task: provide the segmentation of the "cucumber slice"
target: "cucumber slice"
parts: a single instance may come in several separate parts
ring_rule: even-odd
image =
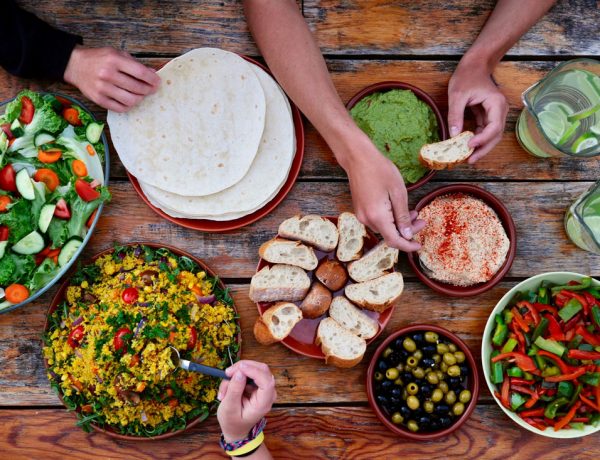
[[[36,147],[40,147],[41,145],[46,144],[50,142],[54,142],[55,138],[51,135],[45,132],[40,132],[35,136],[34,140],[34,144]]]
[[[53,217],[56,206],[55,204],[45,204],[41,209],[38,224],[39,229],[42,233],[46,232]]]
[[[89,142],[93,144],[96,143],[100,140],[104,126],[104,124],[93,122],[87,126],[86,131],[86,137]]]
[[[71,259],[83,243],[82,239],[78,237],[73,237],[66,242],[58,256],[58,264],[62,267],[66,265]]]
[[[9,144],[8,139],[6,135],[2,130],[0,133],[0,154],[1,154],[5,153],[8,148]]]
[[[589,117],[595,113],[600,110],[600,103],[582,110],[578,112],[572,114],[568,116],[568,121],[571,122],[584,119]]]
[[[44,246],[44,239],[37,231],[33,231],[24,237],[12,246],[12,250],[17,253],[25,255],[36,254],[43,250]]]
[[[10,130],[13,131],[14,129],[23,128],[23,127],[18,118],[16,118],[12,123],[10,126]]]
[[[35,199],[35,195],[34,186],[32,181],[26,168],[22,168],[16,175],[16,185],[17,189],[22,196],[24,198],[31,201]]]
[[[7,240],[0,242],[0,259],[4,256],[8,242]]]
[[[24,132],[24,129],[18,118],[13,121],[13,122],[10,127],[10,129],[14,137],[19,137],[23,136]]]

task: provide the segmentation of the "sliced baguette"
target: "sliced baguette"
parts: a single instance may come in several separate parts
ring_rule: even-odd
[[[279,236],[294,240],[299,240],[309,244],[323,251],[329,252],[336,248],[338,241],[338,231],[335,225],[329,220],[317,215],[307,215],[303,217],[295,216],[286,220],[281,223],[278,230]]]
[[[281,264],[277,264],[270,267],[265,267],[258,272],[252,277],[249,295],[250,299],[255,302],[288,301],[293,301],[302,300],[306,295],[310,287],[310,279],[304,270],[296,266]]]
[[[343,296],[337,296],[332,300],[329,310],[330,317],[336,320],[339,324],[360,337],[367,340],[375,336],[379,330],[379,326],[377,321],[369,316],[361,309],[356,306]]]
[[[464,131],[458,135],[444,141],[425,145],[420,149],[419,158],[422,164],[430,169],[439,170],[452,167],[462,162],[466,161],[468,157],[472,154],[474,149],[468,146],[468,142],[475,135],[469,131]]]
[[[392,306],[401,296],[403,289],[403,280],[402,275],[398,272],[393,272],[378,278],[360,283],[348,285],[345,289],[345,294],[348,299],[354,303],[364,308],[374,311],[381,312]]]
[[[316,343],[321,346],[322,351],[325,356],[327,364],[332,364],[337,367],[344,368],[352,367],[358,364],[362,359],[366,350],[366,341],[349,331],[332,318],[329,317],[324,319],[320,322],[317,330]]]
[[[364,239],[367,235],[366,228],[356,217],[353,213],[345,212],[339,215],[337,226],[339,235],[339,241],[336,254],[338,259],[343,262],[348,262],[360,258],[363,249]]]
[[[297,241],[292,241],[280,238],[275,238],[262,244],[259,250],[260,257],[272,263],[277,263],[292,265],[300,267],[306,270],[314,270],[318,264],[318,260],[313,249]]]
[[[351,262],[348,266],[348,272],[351,278],[357,282],[362,282],[377,278],[382,276],[396,264],[398,260],[399,253],[398,249],[390,247],[383,240],[373,248],[365,255],[357,261]]]
[[[300,306],[304,318],[313,319],[320,317],[329,309],[332,299],[332,294],[324,285],[317,281],[314,284],[302,302]]]
[[[289,335],[294,327],[302,318],[302,312],[295,304],[287,302],[279,302],[274,305],[264,312],[262,316],[257,319],[254,326],[254,334],[257,341],[262,344],[266,345],[274,343],[282,340]]]

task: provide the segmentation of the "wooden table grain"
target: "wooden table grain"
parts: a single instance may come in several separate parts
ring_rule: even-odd
[[[501,412],[484,385],[478,406],[470,420],[456,433],[437,441],[418,443],[396,438],[376,418],[366,402],[365,381],[366,366],[377,344],[370,347],[362,364],[346,371],[326,366],[320,361],[296,355],[278,344],[268,348],[255,343],[251,329],[258,312],[247,296],[249,279],[255,269],[259,244],[273,236],[280,221],[296,213],[334,214],[352,208],[347,179],[321,138],[307,122],[305,159],[299,180],[286,200],[267,217],[245,228],[225,234],[206,234],[178,227],[157,216],[136,195],[117,156],[111,148],[111,189],[113,196],[83,257],[87,257],[119,241],[144,240],[168,243],[194,253],[215,269],[231,287],[241,317],[244,358],[265,360],[277,378],[278,402],[269,417],[266,442],[277,459],[545,458],[596,459],[600,457],[598,435],[578,440],[551,441],[520,429]],[[597,0],[562,0],[511,49],[493,75],[510,102],[510,110],[504,138],[491,154],[476,164],[438,173],[433,181],[409,196],[413,206],[425,193],[447,183],[472,182],[496,194],[508,206],[518,229],[518,254],[505,280],[486,294],[466,299],[445,298],[418,282],[402,256],[399,267],[406,280],[405,294],[380,340],[393,330],[416,322],[433,322],[460,335],[479,359],[482,329],[497,300],[518,281],[543,271],[570,270],[600,276],[600,258],[578,249],[566,239],[562,223],[565,208],[600,175],[599,160],[536,159],[519,148],[513,129],[522,105],[519,94],[558,63],[575,57],[600,55],[597,29],[600,18]],[[297,0],[326,58],[336,86],[344,101],[368,84],[391,79],[415,84],[431,94],[444,110],[447,106],[446,88],[451,73],[493,8],[494,1],[457,0],[452,2],[354,0]],[[0,316],[0,458],[225,458],[217,444],[219,429],[214,417],[180,437],[149,444],[117,441],[100,434],[86,434],[75,426],[75,417],[65,410],[51,390],[43,368],[40,339],[47,308],[56,288],[31,305]],[[127,51],[154,68],[189,49],[201,46],[214,46],[261,58],[246,26],[240,1],[145,1],[21,0],[20,4],[56,26],[79,33],[90,46],[113,46]],[[58,91],[80,97],[77,91],[63,84],[18,79],[0,71],[0,100],[8,99],[25,87]],[[100,120],[106,113],[90,104]]]

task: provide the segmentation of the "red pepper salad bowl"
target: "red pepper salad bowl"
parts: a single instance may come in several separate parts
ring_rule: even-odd
[[[555,439],[578,438],[600,432],[600,385],[598,381],[600,370],[599,347],[588,343],[600,337],[595,319],[600,315],[600,300],[586,290],[600,296],[600,281],[581,274],[570,272],[549,272],[536,275],[521,282],[508,291],[495,306],[488,319],[483,334],[481,355],[484,378],[491,394],[504,413],[519,426],[535,434]],[[578,300],[570,305],[567,299]],[[563,290],[564,286],[569,286],[569,290]]]

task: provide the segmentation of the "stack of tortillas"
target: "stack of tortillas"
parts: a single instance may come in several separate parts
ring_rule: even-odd
[[[123,164],[138,180],[144,193],[152,204],[172,217],[223,221],[236,219],[255,212],[272,200],[286,182],[296,150],[296,144],[292,114],[288,99],[274,79],[259,67],[230,52],[212,48],[199,48],[173,59],[160,70],[161,84],[158,92],[145,98],[138,106],[124,114],[108,111],[108,121],[114,145]]]

